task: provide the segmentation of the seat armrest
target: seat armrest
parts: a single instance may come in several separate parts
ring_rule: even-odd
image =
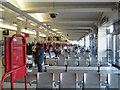
[[[57,82],[53,81],[54,88],[59,88],[60,82],[59,81]]]
[[[79,87],[83,87],[83,81],[76,81],[76,83]]]
[[[31,87],[34,82],[37,83],[37,81],[35,80],[33,80],[29,82],[29,84]]]
[[[100,83],[101,88],[102,87],[109,87],[109,85],[106,80],[104,83],[102,80]]]

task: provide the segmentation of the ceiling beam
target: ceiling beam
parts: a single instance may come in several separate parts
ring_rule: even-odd
[[[91,29],[92,26],[52,26],[53,29]]]
[[[66,8],[62,9],[55,9],[57,13],[58,12],[112,12],[112,8],[69,8],[65,9]],[[40,8],[37,10],[23,10],[24,13],[48,13],[50,10],[50,8],[45,10],[40,10]]]
[[[91,27],[54,27],[56,28],[52,28],[55,29],[91,29]]]
[[[60,27],[64,28],[69,27],[92,27],[92,25],[52,25],[52,28],[56,27]]]
[[[98,21],[98,19],[94,18],[81,18],[77,19],[61,19],[63,20],[57,19],[48,20],[40,21],[44,23],[45,22],[66,22],[70,21],[68,22],[75,21]]]
[[[72,35],[76,34],[79,34],[90,33],[88,32],[60,32],[58,33],[67,34],[74,34]]]
[[[67,32],[72,33],[76,32],[80,33],[85,32],[87,33],[91,30],[64,30],[60,31],[55,31],[57,32],[61,32],[66,33]]]
[[[85,3],[90,2],[109,2],[107,3],[112,2],[118,2],[120,0],[54,0],[54,2],[87,2]],[[52,2],[53,4],[53,0],[23,0],[21,1],[28,2]]]
[[[45,23],[50,23],[48,24],[53,23],[95,23],[95,21],[51,21],[47,22],[42,22]]]
[[[58,6],[56,5],[54,6],[56,10],[57,9],[72,9],[85,8],[112,8],[113,7],[113,3],[112,5],[107,4],[109,5],[105,4],[107,5],[101,5],[99,2],[99,6],[97,3],[97,5],[93,2],[92,6],[91,4],[90,6],[89,3],[85,3],[88,5],[81,5],[81,4],[78,6],[73,5],[69,6],[67,6],[63,5],[63,3],[62,1],[62,5]],[[47,5],[42,6],[32,7],[26,8],[22,8],[23,11],[29,11],[33,10],[31,11],[38,10],[51,10],[53,7],[53,3],[52,1],[51,5],[47,6],[49,5],[45,6]],[[41,2],[36,2],[38,4]],[[60,1],[59,3],[61,3]],[[43,2],[43,4],[44,4],[44,3]]]
[[[36,19],[26,13],[22,12],[22,10],[21,10],[12,4],[6,1],[7,0],[2,0],[2,5],[17,13],[23,16],[27,19],[31,20],[32,21],[45,28],[48,29],[48,30],[53,32],[57,34],[57,33],[46,26],[42,23],[40,22]]]
[[[70,31],[74,30],[79,31],[84,31],[82,30],[86,31],[86,30],[90,31],[90,29],[56,29],[53,31],[62,31],[66,30],[64,31],[69,30]]]

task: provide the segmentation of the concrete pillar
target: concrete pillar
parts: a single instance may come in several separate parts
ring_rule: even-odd
[[[89,34],[85,36],[85,44],[86,48],[89,48]]]
[[[17,34],[21,34],[22,28],[22,21],[18,20],[17,21]]]
[[[101,59],[102,61],[102,57],[106,57],[106,28],[104,27],[98,27],[98,63]]]
[[[46,44],[48,41],[48,34],[46,34]]]
[[[52,36],[52,45],[54,40],[54,38],[53,40],[54,36]]]
[[[86,40],[84,36],[84,46],[86,46]]]
[[[84,46],[84,38],[82,38],[82,46]]]
[[[39,33],[39,28],[37,28],[36,33],[36,39],[37,43],[40,42]]]
[[[80,40],[80,46],[82,46],[82,40]]]

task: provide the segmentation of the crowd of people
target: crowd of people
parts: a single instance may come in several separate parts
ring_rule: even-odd
[[[84,57],[85,53],[86,52],[90,52],[89,48],[85,49],[87,48],[84,46],[83,47],[75,45],[69,44],[70,45],[64,44],[58,44],[58,43],[53,45],[53,44],[50,43],[49,45],[45,43],[37,43],[36,45],[32,42],[33,43],[28,43],[27,46],[27,55],[33,55],[35,63],[36,64],[38,65],[38,72],[42,72],[42,64],[45,58],[44,56],[44,52],[47,53],[51,54],[49,53],[55,53],[55,57],[59,57],[61,54],[65,52],[68,53],[69,56],[71,53],[71,52],[75,52],[75,54],[79,54],[81,52],[83,55]]]

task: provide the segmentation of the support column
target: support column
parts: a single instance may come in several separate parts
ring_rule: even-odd
[[[36,33],[36,39],[37,43],[40,42],[39,33],[39,28],[37,28]]]
[[[48,41],[48,34],[46,34],[46,45]]]
[[[89,34],[85,36],[85,44],[86,48],[89,48]]]
[[[84,36],[84,46],[86,46],[86,40]]]
[[[52,36],[52,45],[54,40],[53,37],[55,36]]]
[[[18,20],[17,21],[17,34],[21,34],[22,30],[22,21]]]
[[[106,28],[104,27],[99,27],[98,30],[98,64],[102,59],[102,57],[106,57]]]
[[[82,39],[82,46],[84,46],[84,41],[85,43],[84,38],[84,36]]]

